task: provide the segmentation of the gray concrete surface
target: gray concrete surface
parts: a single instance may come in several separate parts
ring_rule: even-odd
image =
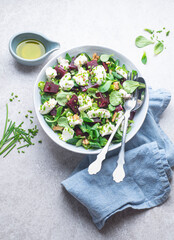
[[[54,0],[50,1],[32,0],[0,0],[0,107],[0,129],[1,135],[5,116],[5,105],[9,100],[11,92],[17,93],[22,102],[15,101],[9,104],[10,117],[18,122],[25,119],[26,128],[31,124],[24,117],[28,109],[34,110],[33,103],[33,86],[38,73],[42,67],[24,67],[15,62],[8,50],[8,43],[11,36],[17,32],[24,31],[38,31],[61,43],[61,51],[67,50],[73,47],[88,44],[105,46],[115,49],[125,55],[135,63],[151,86],[158,88],[164,87],[174,93],[173,67],[174,63],[174,31],[173,24],[174,0],[165,1],[159,0],[135,0],[131,1],[127,0],[118,1],[90,0],[83,1],[77,0]],[[174,184],[171,185],[171,193],[169,199],[161,206],[145,211],[136,211],[129,209],[112,217],[100,232],[93,224],[87,210],[68,194],[60,185],[61,181],[67,178],[83,156],[66,151],[55,144],[46,136],[35,117],[34,123],[39,125],[39,133],[35,141],[35,146],[28,148],[25,154],[18,154],[15,149],[7,158],[0,157],[0,239],[5,240],[82,240],[96,239],[143,240],[151,239],[156,240],[174,240]],[[159,56],[153,56],[153,46],[146,47],[148,62],[145,67],[140,60],[144,50],[134,47],[134,41],[137,36],[143,34],[143,28],[161,29],[163,26],[172,31],[170,36],[165,39],[166,50]],[[161,126],[174,142],[173,120],[174,116],[174,103],[173,99],[163,115],[161,121]],[[44,140],[42,144],[36,143],[40,139]],[[51,58],[58,53],[54,53],[49,57]],[[17,111],[21,111],[20,118]]]

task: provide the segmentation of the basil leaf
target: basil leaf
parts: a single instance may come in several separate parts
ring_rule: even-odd
[[[147,58],[146,53],[145,51],[141,59],[142,63],[145,64],[147,63]]]
[[[58,125],[62,127],[66,127],[70,128],[68,121],[69,120],[65,117],[60,117],[58,120]]]
[[[123,83],[123,87],[126,92],[131,94],[132,93],[139,87],[141,88],[145,88],[145,84],[137,82],[137,81],[128,80]]]
[[[164,47],[163,43],[162,42],[158,42],[154,47],[154,51],[155,55],[158,55],[159,54],[163,51]]]
[[[70,62],[72,61],[72,59],[68,53],[66,53],[65,58],[66,59]]]
[[[61,91],[63,92],[57,93],[56,98],[57,101],[59,105],[64,106],[65,106],[68,101],[67,96],[68,94],[70,97],[75,93],[71,92],[65,92]]]
[[[106,54],[102,54],[100,57],[100,60],[103,62],[107,62],[111,56],[113,56],[113,54],[111,55]]]
[[[148,29],[144,29],[144,31],[149,32],[147,33],[153,34],[154,32],[154,30]]]
[[[120,104],[122,104],[122,99],[121,95],[118,91],[115,91],[111,92],[111,93],[109,97],[111,105],[116,106]]]
[[[112,81],[106,81],[104,84],[99,87],[99,91],[103,93],[108,91],[112,83]]]
[[[151,44],[154,44],[154,41],[152,41],[142,36],[138,36],[135,41],[135,45],[139,48],[141,48]]]

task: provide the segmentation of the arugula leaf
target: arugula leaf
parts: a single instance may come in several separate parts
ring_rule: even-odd
[[[131,94],[132,93],[139,87],[141,88],[145,88],[145,84],[137,82],[137,81],[128,80],[123,83],[123,87],[126,92]]]
[[[138,74],[139,73],[135,70],[132,70],[131,78],[133,81],[135,75],[136,77]]]
[[[66,53],[65,58],[66,59],[70,62],[72,61],[72,59],[68,53]]]
[[[107,92],[109,89],[112,83],[112,82],[110,79],[108,82],[107,80],[104,84],[99,87],[99,91],[103,93]]]
[[[144,31],[149,32],[147,33],[153,34],[154,32],[154,30],[148,29],[144,29]]]
[[[113,76],[118,79],[119,79],[119,80],[123,78],[124,77],[120,75],[116,72],[112,72]]]
[[[170,32],[171,31],[167,31],[166,34],[166,36],[169,36]]]
[[[111,105],[116,106],[122,103],[122,98],[121,94],[117,91],[113,91],[113,93],[112,91],[109,97]]]
[[[70,97],[75,93],[71,92],[65,92],[61,91],[63,92],[57,93],[56,98],[57,101],[59,105],[64,106],[65,106],[68,101],[67,96],[68,94]]]
[[[47,100],[48,102],[51,97],[50,95],[44,94],[41,96],[41,103],[44,104]]]
[[[148,39],[143,36],[138,36],[135,41],[135,45],[139,48],[142,48],[151,44],[155,44],[153,43],[155,42]]]
[[[57,113],[54,119],[53,116],[50,120],[50,116],[45,116],[45,120],[48,122],[53,123],[57,121],[61,115],[63,107],[64,106],[60,106],[57,110]]]
[[[145,51],[141,59],[142,63],[145,64],[147,63],[147,58],[146,53]]]
[[[84,122],[94,122],[94,120],[89,118],[87,114],[85,112],[81,112],[81,116]]]
[[[101,147],[101,145],[97,142],[95,142],[89,141],[90,147],[98,149],[102,148]]]
[[[109,55],[107,54],[103,54],[100,56],[100,60],[103,62],[107,62],[112,55],[113,57],[113,54]]]
[[[72,138],[66,141],[66,142],[73,145],[76,145],[79,140],[80,139]]]
[[[99,142],[102,148],[103,147],[106,145],[107,141],[107,139],[103,137],[100,136],[99,138]]]
[[[158,42],[154,47],[154,54],[157,55],[161,53],[164,49],[164,46],[162,42]]]
[[[44,90],[45,82],[41,81],[38,83],[38,86],[42,92]]]

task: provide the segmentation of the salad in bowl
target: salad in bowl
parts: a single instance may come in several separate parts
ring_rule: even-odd
[[[75,146],[76,147],[82,147],[86,149],[100,149],[106,145],[107,141],[115,126],[118,120],[124,113],[124,102],[132,97],[132,95],[137,88],[144,88],[145,85],[136,81],[133,81],[133,77],[137,75],[136,69],[132,69],[129,72],[126,65],[120,63],[120,59],[115,57],[112,53],[108,52],[103,54],[100,54],[94,51],[90,54],[84,51],[74,55],[67,51],[64,57],[58,56],[56,64],[48,66],[44,69],[45,81],[42,80],[37,82],[39,90],[41,103],[39,109],[39,114],[43,116],[44,120],[51,130],[59,140]],[[122,140],[123,122],[114,137],[112,143],[117,144]],[[132,112],[129,121],[128,132],[131,132],[135,112]],[[127,79],[131,72],[131,78]]]

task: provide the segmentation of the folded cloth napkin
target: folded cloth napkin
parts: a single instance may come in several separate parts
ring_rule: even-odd
[[[112,173],[116,166],[116,162],[118,158],[118,149],[108,153],[107,159],[103,163],[102,169],[97,175],[88,175],[88,165],[95,160],[96,156],[90,155],[79,164],[70,177],[62,182],[67,191],[86,207],[91,215],[94,222],[98,229],[102,228],[108,218],[117,212],[121,211],[129,207],[136,209],[147,209],[162,204],[168,197],[170,190],[170,181],[172,174],[171,167],[174,167],[174,146],[173,144],[159,126],[159,120],[161,115],[168,105],[171,98],[170,93],[163,89],[155,90],[149,89],[150,95],[149,109],[143,125],[137,134],[126,145],[126,152],[125,157],[126,163],[124,168],[126,175],[125,179],[119,183],[114,182],[112,178]]]

